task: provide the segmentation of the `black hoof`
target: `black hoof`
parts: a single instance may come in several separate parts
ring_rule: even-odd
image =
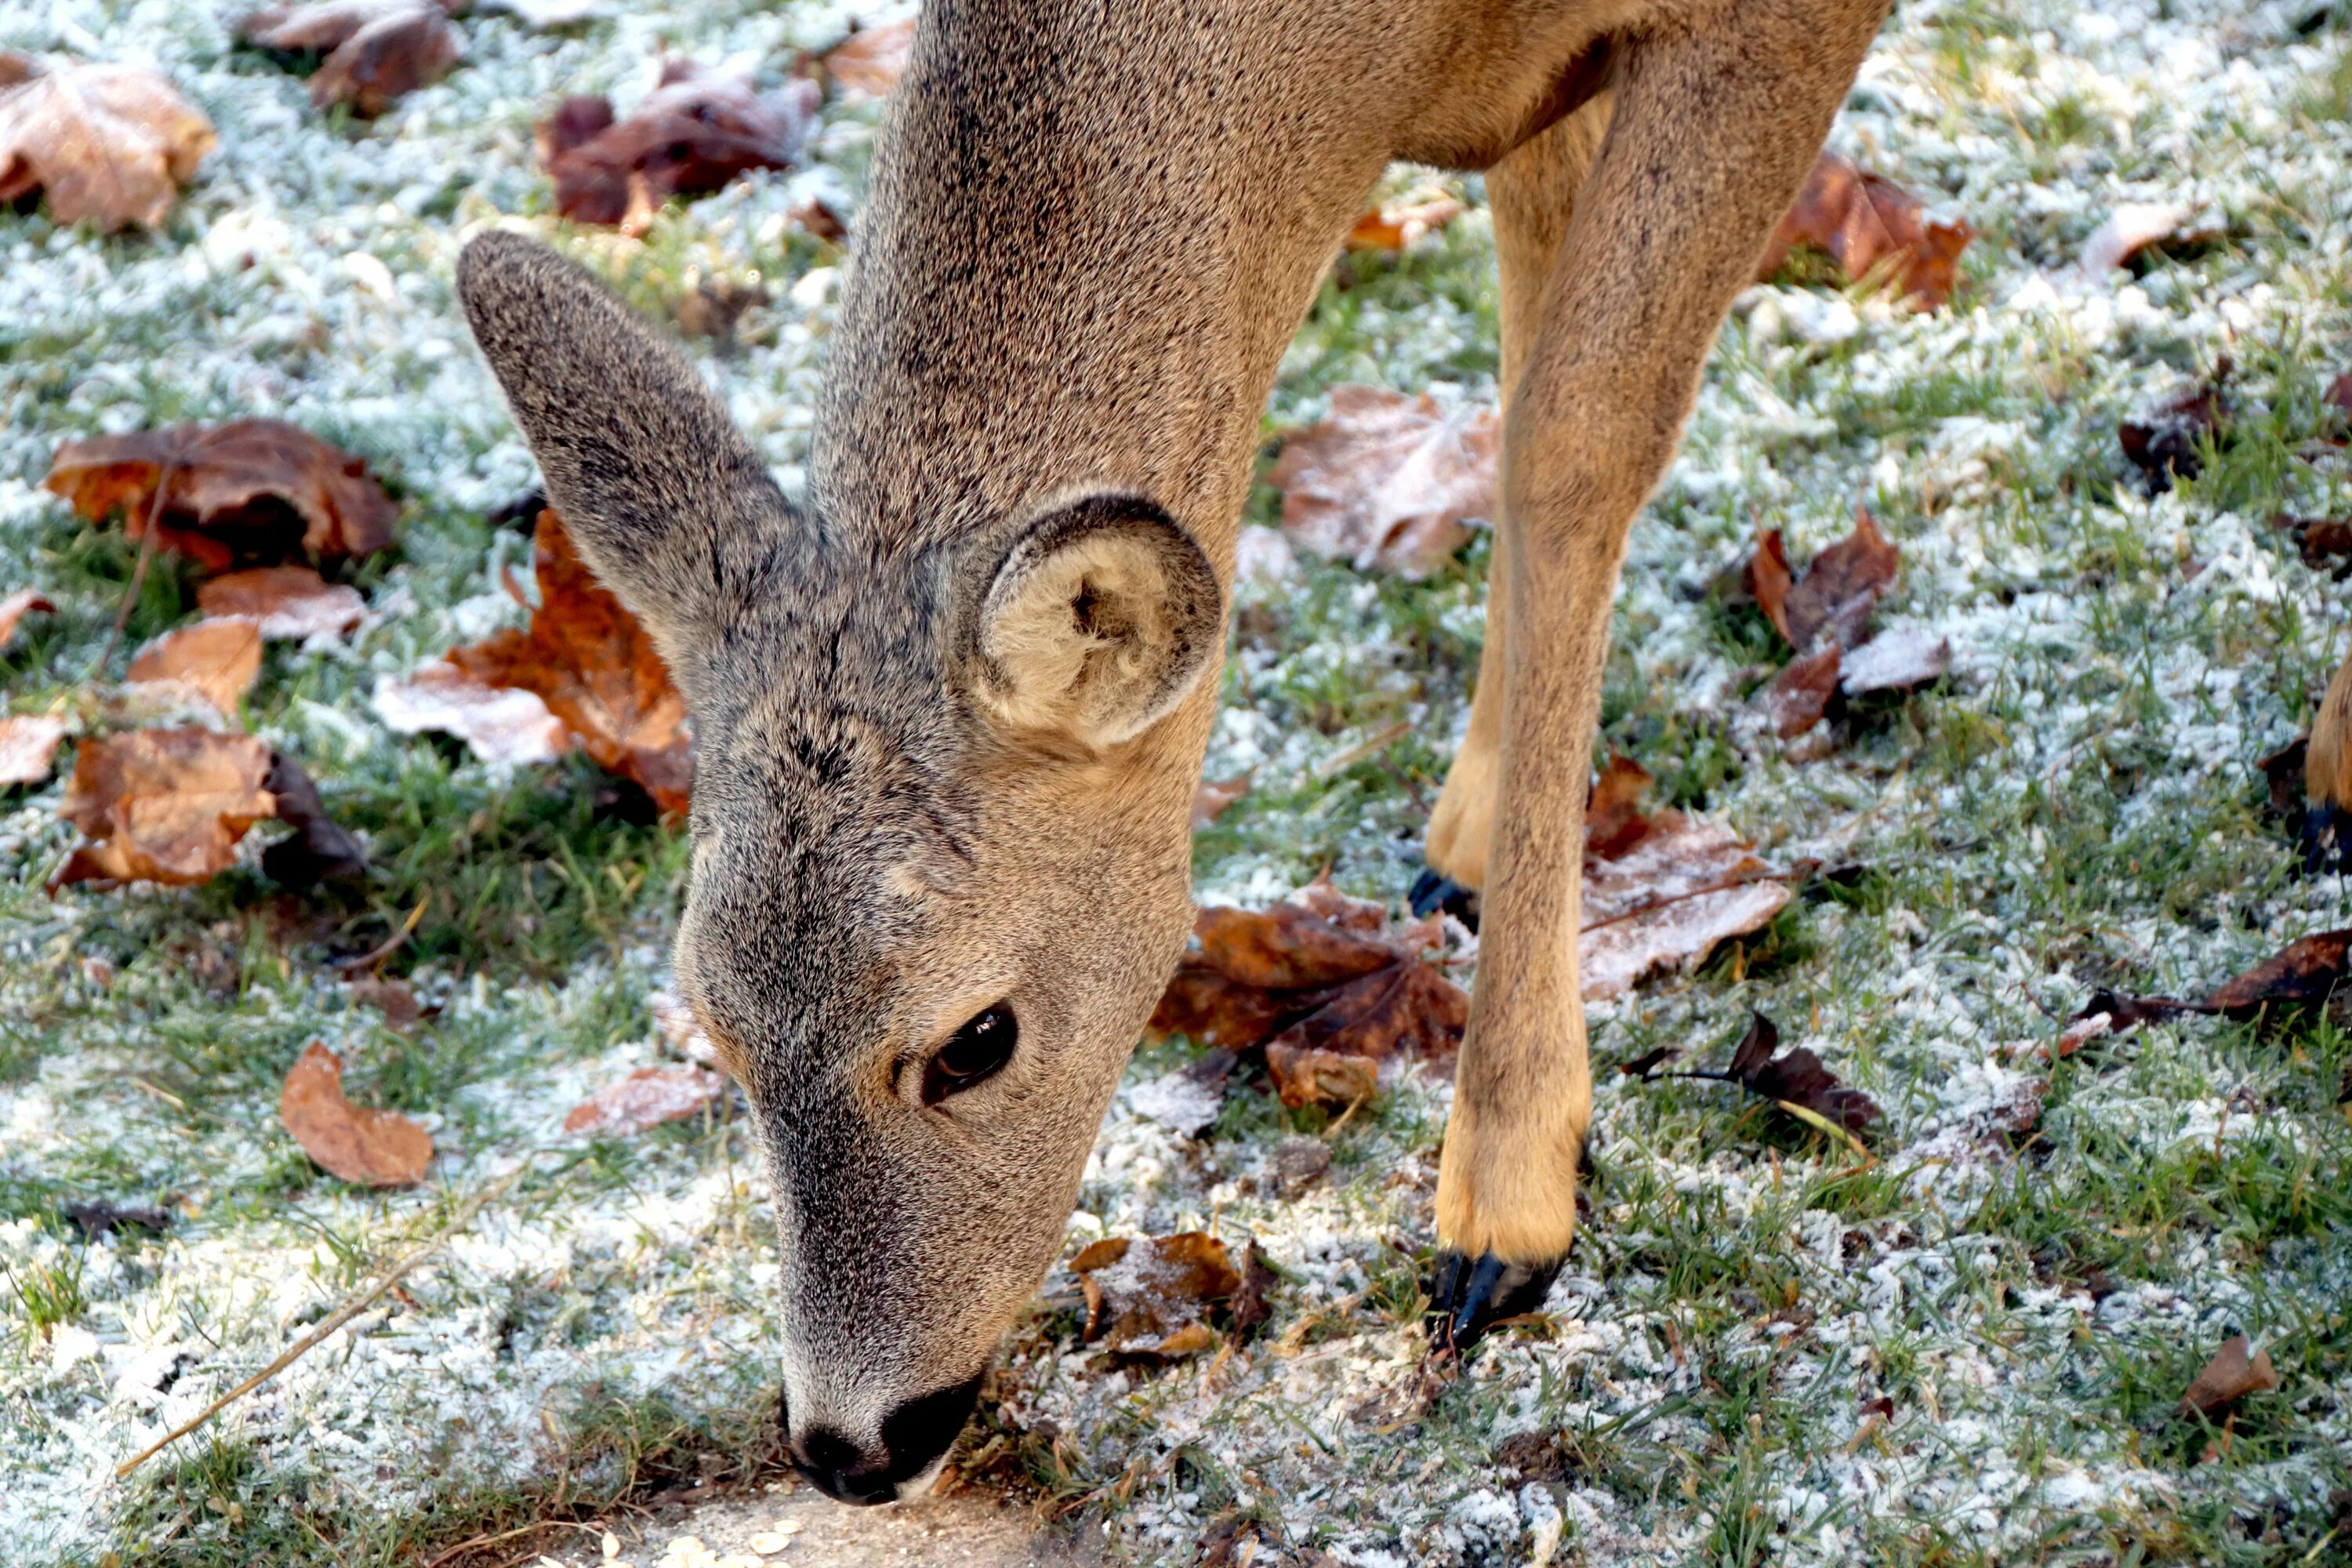
[[[1416,879],[1408,894],[1408,905],[1416,917],[1425,918],[1440,910],[1454,916],[1474,932],[1479,926],[1479,893],[1475,889],[1469,889],[1433,870],[1424,869]]]
[[[2306,807],[2300,836],[2306,870],[2316,873],[2342,871],[2352,866],[2352,812],[2329,803],[2313,803]]]
[[[1559,1262],[1538,1266],[1507,1264],[1488,1251],[1474,1261],[1462,1253],[1449,1248],[1439,1254],[1431,1285],[1432,1304],[1425,1321],[1433,1350],[1465,1353],[1496,1322],[1539,1309],[1559,1268]]]

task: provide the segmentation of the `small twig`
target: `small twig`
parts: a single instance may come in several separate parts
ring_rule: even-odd
[[[150,504],[132,574],[110,629],[110,636],[92,677],[103,679],[135,606],[157,545],[160,517],[169,487],[181,465],[176,456],[164,463]]]
[[[204,1410],[116,1468],[116,1479],[123,1479],[168,1446],[203,1427],[234,1402],[264,1384],[386,1294],[405,1276],[442,1248],[472,1221],[485,1206],[511,1189],[531,1167],[528,1159],[505,1176],[467,1201],[439,1232],[393,1267],[372,1289],[349,1300],[313,1330],[258,1372],[208,1405]]]
[[[1678,902],[1712,893],[1729,890],[1764,881],[1800,882],[1808,879],[1818,868],[1803,868],[1782,871],[1768,870],[1739,875],[1701,887],[1655,899],[1622,912],[1580,927],[1580,935],[1642,916]]]
[[[503,1542],[546,1530],[568,1528],[600,1535],[607,1532],[602,1524],[557,1520],[543,1520],[494,1534],[475,1537],[446,1551],[425,1564],[423,1568],[440,1568],[466,1553]]]
[[[1311,776],[1318,781],[1328,781],[1358,763],[1382,752],[1410,732],[1412,727],[1410,721],[1401,720],[1364,741],[1328,758],[1312,770]]]
[[[430,900],[429,893],[409,913],[400,927],[379,946],[360,955],[330,961],[328,967],[346,973],[379,965],[404,946],[419,924]]]

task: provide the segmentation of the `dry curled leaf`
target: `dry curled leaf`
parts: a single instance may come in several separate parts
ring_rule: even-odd
[[[257,626],[244,620],[205,620],[170,633],[147,645],[131,659],[128,679],[136,684],[173,684],[194,692],[225,716],[234,718],[240,701],[258,676],[263,641]]]
[[[2177,479],[2194,479],[2201,469],[2205,450],[2225,444],[2231,434],[2229,411],[2222,399],[2222,389],[2234,371],[2231,362],[2224,357],[2210,379],[2173,395],[2145,417],[2123,422],[2118,428],[2119,444],[2126,459],[2140,471],[2151,497],[2170,490]]]
[[[1784,545],[1778,530],[1769,532],[1759,545],[1755,581],[1758,603],[1792,647],[1802,654],[1825,639],[1846,648],[1857,647],[1867,638],[1869,619],[1880,597],[1893,586],[1899,570],[1899,549],[1881,532],[1868,509],[1857,506],[1850,535],[1819,552],[1801,575],[1790,574]]]
[[[1826,252],[1849,283],[1882,278],[1895,285],[1913,305],[1930,310],[1947,303],[1956,285],[1958,258],[1974,236],[1969,225],[1927,222],[1922,204],[1892,182],[1832,153],[1823,152],[1767,248],[1759,276],[1769,279],[1780,270],[1798,246]]]
[[[422,1126],[401,1113],[352,1105],[342,1090],[342,1059],[321,1043],[311,1042],[289,1072],[281,1090],[280,1121],[316,1163],[336,1177],[353,1184],[375,1187],[406,1186],[421,1180],[433,1154],[432,1140]]]
[[[441,79],[460,58],[462,47],[439,0],[319,0],[312,4],[270,5],[247,16],[237,26],[240,39],[265,49],[325,56],[310,81],[310,95],[316,107],[346,104],[361,116],[379,116],[402,96]]]
[[[2194,1414],[2209,1421],[2221,1420],[2240,1400],[2253,1393],[2277,1389],[2279,1381],[2266,1348],[2256,1350],[2242,1332],[2225,1342],[2185,1391],[2179,1409],[2185,1414]]]
[[[197,587],[198,607],[212,619],[251,622],[263,638],[303,640],[320,636],[341,636],[357,627],[366,616],[365,602],[353,587],[327,584],[315,570],[304,565],[282,565],[236,572],[205,582]]]
[[[819,92],[814,82],[796,80],[764,94],[740,78],[707,71],[688,60],[667,64],[658,85],[626,119],[617,119],[608,100],[585,95],[568,99],[537,129],[541,158],[555,184],[556,211],[573,221],[620,226],[631,235],[646,232],[656,209],[672,197],[714,192],[748,170],[793,167],[812,123]]]
[[[819,58],[827,79],[835,86],[872,97],[886,97],[896,86],[908,66],[914,39],[917,19],[909,16],[875,26],[859,27]]]
[[[1294,542],[1324,556],[1349,560],[1360,569],[1383,569],[1417,580],[1440,568],[1469,537],[1467,519],[1494,517],[1500,424],[1491,408],[1446,412],[1427,393],[1414,398],[1360,384],[1333,388],[1330,418],[1288,437],[1269,479],[1283,493],[1282,529]]]
[[[1620,995],[1654,972],[1699,963],[1722,942],[1762,929],[1788,904],[1789,889],[1778,873],[1728,829],[1670,810],[1644,816],[1636,804],[1650,780],[1647,773],[1627,758],[1613,756],[1590,796],[1579,953],[1581,994],[1590,1002]]]
[[[133,731],[81,742],[60,817],[81,829],[89,841],[76,849],[57,879],[59,885],[88,880],[151,880],[180,886],[202,882],[235,863],[236,847],[253,824],[275,815],[277,803],[267,787],[274,756],[268,745],[257,738],[194,728]]]
[[[274,755],[267,786],[275,800],[277,817],[297,831],[266,848],[260,860],[264,873],[284,887],[300,889],[328,879],[363,878],[368,868],[365,855],[357,838],[330,817],[309,774],[281,752]]]
[[[725,1079],[699,1067],[642,1067],[618,1081],[604,1086],[565,1116],[564,1131],[614,1137],[636,1134],[659,1124],[695,1118],[717,1103],[725,1092]]]
[[[2204,1008],[2240,1019],[2252,1018],[2268,1008],[2325,1005],[2345,984],[2348,955],[2352,955],[2352,928],[2315,933],[2294,941],[2278,953],[2221,984],[2205,998]]]
[[[52,219],[62,227],[90,221],[103,233],[134,224],[152,229],[164,222],[182,187],[218,142],[211,123],[159,75],[140,66],[61,62],[47,65],[26,55],[0,52],[0,204],[16,204],[37,190],[45,195]]]
[[[1868,1095],[1840,1081],[1810,1049],[1799,1047],[1781,1053],[1778,1027],[1760,1012],[1752,1013],[1749,1027],[1736,1048],[1727,1075],[1752,1092],[1811,1113],[1850,1132],[1858,1132],[1881,1119],[1881,1110]]]
[[[688,805],[693,762],[684,700],[672,683],[650,637],[619,598],[595,582],[551,508],[541,511],[536,531],[535,573],[541,595],[527,631],[504,630],[484,642],[451,650],[447,659],[463,674],[487,686],[521,689],[536,693],[600,765],[641,785],[666,814],[682,815]]]
[[[1214,1345],[1217,1336],[1206,1320],[1213,1307],[1233,1298],[1244,1283],[1223,1242],[1202,1232],[1185,1232],[1160,1237],[1105,1239],[1088,1246],[1070,1264],[1079,1277],[1088,1309],[1084,1339],[1113,1352],[1173,1358]]]
[[[224,572],[241,559],[280,562],[305,550],[315,557],[363,556],[388,545],[396,509],[357,458],[280,420],[247,419],[209,427],[195,425],[65,443],[58,450],[44,485],[94,523],[121,510],[130,539],[142,539],[159,488],[163,488],[157,542],[188,555],[209,572]]]
[[[1414,202],[1375,207],[1360,216],[1343,242],[1349,250],[1404,250],[1429,234],[1440,230],[1465,210],[1462,203],[1450,197],[1440,196]]]
[[[61,718],[36,715],[0,718],[0,787],[42,783],[50,775],[55,751],[68,731],[67,721]]]
[[[1795,659],[1781,670],[1766,690],[1766,706],[1777,734],[1790,740],[1811,730],[1825,717],[1840,688],[1843,649],[1833,642]]]
[[[379,717],[393,730],[403,734],[436,731],[457,736],[481,760],[510,767],[549,762],[563,754],[571,746],[567,730],[534,691],[498,688],[476,679],[444,659],[419,666],[406,679],[380,676],[371,700]]]
[[[25,589],[0,597],[0,649],[5,649],[13,639],[22,618],[30,613],[54,613],[56,605],[37,590]]]

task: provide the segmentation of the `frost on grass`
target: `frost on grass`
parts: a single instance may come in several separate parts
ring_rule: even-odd
[[[1507,1333],[1423,1407],[1414,1313],[1448,1081],[1418,1062],[1342,1123],[1243,1081],[1171,1107],[1183,1047],[1145,1050],[1088,1165],[1071,1243],[1203,1231],[1274,1266],[1273,1319],[1229,1356],[1145,1365],[1085,1344],[1069,1272],[1007,1349],[990,1413],[1008,1459],[1140,1562],[1188,1563],[1220,1520],[1349,1563],[1796,1562],[2304,1558],[2336,1527],[2348,1475],[2346,1045],[2332,1025],[2161,1024],[2052,1060],[2049,1047],[2094,987],[2195,996],[2305,933],[2342,924],[2339,880],[2296,880],[2252,763],[2299,729],[2346,641],[2342,596],[2269,520],[2352,516],[2352,483],[2321,390],[2352,363],[2352,71],[2340,23],[2294,5],[1907,4],[1866,65],[1832,144],[1976,231],[1948,310],[1780,281],[1743,294],[1707,371],[1685,451],[1633,534],[1604,700],[1604,741],[1651,770],[1661,799],[1816,876],[1769,925],[1693,973],[1657,976],[1592,1010],[1597,1089],[1591,1208],[1543,1325]],[[478,9],[456,68],[357,126],[316,112],[301,79],[234,49],[228,5],[68,0],[0,11],[0,48],[131,61],[163,73],[219,136],[156,234],[112,237],[0,214],[0,588],[47,598],[1,652],[11,716],[75,720],[131,556],[37,488],[58,444],[197,422],[282,417],[364,460],[400,500],[397,556],[347,574],[364,616],[266,655],[245,724],[302,762],[379,871],[357,903],[272,901],[257,826],[204,888],[41,891],[78,837],[57,816],[71,767],[0,796],[0,1534],[36,1568],[173,1538],[192,1563],[314,1562],[315,1536],[395,1543],[437,1504],[623,1480],[604,1413],[657,1408],[713,1434],[772,1399],[776,1276],[759,1163],[732,1102],[623,1137],[562,1130],[601,1090],[693,1059],[654,1006],[684,853],[549,734],[499,762],[415,730],[439,722],[402,686],[445,650],[520,625],[530,540],[490,519],[535,477],[454,309],[449,268],[467,233],[502,220],[559,237],[531,130],[568,93],[641,103],[664,51],[782,82],[791,54],[905,13],[824,5],[623,6],[554,31]],[[1256,506],[1208,776],[1252,782],[1199,837],[1201,900],[1262,908],[1328,868],[1350,893],[1394,900],[1462,724],[1481,633],[1483,532],[1415,584],[1290,553]],[[823,110],[796,172],[756,174],[625,236],[564,239],[656,316],[715,279],[760,284],[717,376],[753,442],[797,484],[844,254],[793,216],[817,202],[856,219],[879,104],[859,92]],[[1347,384],[1471,409],[1494,403],[1492,227],[1475,179],[1445,186],[1467,210],[1400,251],[1348,257],[1283,364],[1275,428],[1311,426]],[[1778,526],[1801,559],[1843,537],[1864,503],[1903,552],[1884,618],[1936,657],[1939,685],[1874,695],[1788,749],[1758,699],[1788,654],[1717,587]],[[111,1465],[264,1363],[464,1198],[531,1157],[542,1163],[433,1263],[226,1421],[241,1465],[108,1480]],[[1885,1110],[1867,1159],[1706,1084],[1643,1083],[1607,1068],[1668,1045],[1719,1060],[1755,1007]],[[352,1101],[414,1117],[437,1152],[420,1188],[367,1194],[319,1176],[276,1122],[281,1074],[312,1039],[344,1058]],[[2151,500],[2116,435],[2228,358],[2236,437],[2197,478]],[[322,963],[379,945],[421,904],[409,943],[387,961],[425,1016],[395,1030]],[[2211,1424],[2181,1413],[2191,1382],[2240,1333],[2276,1377]],[[193,618],[193,587],[167,565],[131,619],[130,649]],[[65,1206],[105,1199],[164,1222],[85,1231]]]

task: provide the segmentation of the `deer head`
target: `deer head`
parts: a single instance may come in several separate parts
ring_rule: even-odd
[[[937,1465],[962,1425],[993,1348],[1056,1257],[1089,1148],[1134,1040],[1181,949],[1191,920],[1187,816],[1222,640],[1223,594],[1199,542],[1148,496],[1057,492],[946,527],[882,531],[790,503],[692,367],[585,273],[528,240],[493,232],[467,245],[457,275],[466,312],[585,560],[649,626],[688,701],[696,725],[692,873],[675,951],[680,987],[746,1092],[772,1175],[782,1250],[784,1416],[794,1458],[819,1486],[845,1501],[887,1502]]]

